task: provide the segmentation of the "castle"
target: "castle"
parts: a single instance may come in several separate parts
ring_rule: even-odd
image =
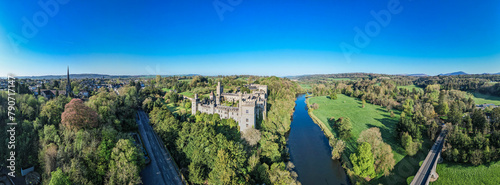
[[[192,101],[192,114],[194,115],[198,111],[209,114],[219,114],[221,119],[227,119],[231,118],[237,122],[241,131],[254,127],[258,117],[266,118],[267,104],[267,85],[250,84],[246,86],[251,90],[250,94],[238,92],[239,93],[224,93],[220,82],[218,81],[215,98],[212,91],[208,100],[206,99],[201,101],[199,100],[197,93]],[[238,102],[237,107],[223,105],[222,102]]]

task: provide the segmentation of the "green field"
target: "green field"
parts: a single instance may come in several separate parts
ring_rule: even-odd
[[[162,88],[162,90],[166,92],[170,92],[171,89],[167,88]]]
[[[328,118],[334,117],[337,119],[341,117],[349,117],[351,120],[353,129],[352,133],[356,141],[361,132],[372,127],[378,127],[381,131],[384,142],[388,143],[392,148],[396,162],[400,161],[406,155],[403,148],[402,148],[397,140],[394,129],[399,119],[399,111],[394,110],[395,112],[395,116],[391,118],[390,113],[383,107],[367,103],[365,104],[365,108],[362,108],[362,102],[354,98],[346,96],[342,94],[338,94],[338,100],[331,100],[325,96],[313,97],[309,99],[309,104],[316,103],[319,105],[319,109],[313,111],[313,114],[317,117],[324,123],[328,123]],[[325,125],[337,136],[336,131],[332,128],[330,124]],[[347,152],[355,151],[354,146],[348,145],[348,149]]]
[[[187,91],[185,92],[179,93],[179,94],[192,98],[194,98],[194,93]]]
[[[407,89],[411,91],[413,90],[411,89],[415,89],[414,88],[418,90],[418,89],[422,89],[423,91],[423,88],[413,85],[408,85],[406,86],[396,86],[399,88]]]
[[[359,136],[362,131],[372,127],[377,127],[380,129],[384,142],[388,143],[392,148],[396,164],[390,175],[386,177],[382,176],[371,180],[368,184],[405,184],[408,177],[413,175],[418,171],[419,167],[418,162],[424,160],[432,144],[429,140],[424,140],[423,147],[416,155],[411,157],[407,155],[401,146],[395,132],[395,126],[399,119],[400,112],[394,109],[395,116],[391,118],[389,112],[384,108],[380,106],[367,103],[365,104],[365,108],[362,108],[362,104],[360,100],[340,94],[338,94],[338,100],[331,100],[324,96],[316,97],[312,97],[308,99],[309,104],[316,103],[319,105],[319,109],[313,111],[313,117],[316,117],[324,123],[328,123],[327,119],[333,116],[337,119],[340,117],[349,117],[351,120],[353,128],[352,133],[355,138],[355,140],[348,143],[345,151],[348,157],[355,148],[355,141]],[[336,131],[328,124],[324,124],[330,129],[334,135],[337,135]]]
[[[489,164],[485,165],[475,166],[459,164],[452,164],[448,163],[438,164],[436,171],[439,176],[438,180],[430,184],[437,185],[453,185],[462,184],[466,185],[473,184],[500,184],[500,161]]]
[[[167,104],[168,109],[172,112],[172,113],[180,115],[181,114],[183,113],[181,112],[189,113],[189,110],[184,107],[178,106],[176,106],[172,103],[171,103]]]
[[[496,96],[493,96],[485,94],[475,92],[471,94],[473,94],[475,96],[473,97],[475,104],[489,104],[491,103],[496,105],[500,105],[500,97]]]
[[[329,78],[330,80],[335,81],[349,81],[352,79],[348,78]]]
[[[311,85],[309,84],[299,84],[300,86],[301,87],[306,90],[308,90],[312,89]]]

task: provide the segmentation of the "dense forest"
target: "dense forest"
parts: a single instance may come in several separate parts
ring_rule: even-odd
[[[15,96],[16,107],[15,112],[17,125],[16,148],[16,172],[19,173],[21,168],[25,169],[34,166],[36,171],[42,175],[42,184],[125,184],[129,183],[136,184],[141,182],[139,173],[144,163],[142,153],[136,145],[129,133],[137,128],[134,120],[135,110],[139,104],[137,91],[135,87],[121,88],[120,96],[103,88],[97,95],[92,97],[86,102],[79,99],[73,99],[63,96],[48,100],[40,96],[36,98],[29,94],[19,94]],[[0,92],[0,119],[3,123],[7,123],[7,93]],[[0,140],[7,141],[6,132],[1,132]],[[2,150],[0,154],[1,158],[7,158],[7,150]],[[2,142],[2,148],[7,148],[7,142]],[[2,130],[6,130],[7,125],[1,124]]]

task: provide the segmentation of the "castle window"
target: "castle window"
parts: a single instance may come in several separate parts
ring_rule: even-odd
[[[246,109],[246,113],[249,113],[248,109],[247,111]]]
[[[247,129],[249,126],[247,123],[246,125]]]
[[[248,122],[249,121],[247,117],[246,122]]]

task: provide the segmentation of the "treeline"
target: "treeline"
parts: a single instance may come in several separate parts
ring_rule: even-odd
[[[161,90],[165,88],[178,93],[185,92],[190,92],[200,94],[207,94],[212,91],[216,91],[216,86],[219,81],[224,85],[224,92],[235,92],[244,88],[244,85],[254,81],[260,77],[243,75],[227,76],[210,77],[200,76],[193,76],[179,77],[175,76],[169,77],[162,77],[158,75],[154,78],[146,80],[147,85]]]
[[[485,75],[470,75],[448,76],[443,76],[423,77],[416,80],[415,84],[419,85],[424,86],[435,84],[440,84],[441,89],[450,90],[475,91],[477,91],[485,94],[489,94],[497,96],[500,96],[500,84],[494,82],[500,82],[500,75],[489,75],[483,74]]]
[[[174,116],[164,104],[156,104],[149,114],[155,130],[164,141],[181,168],[181,171],[190,183],[197,184],[287,184],[297,184],[297,174],[291,170],[295,167],[288,160],[288,154],[286,150],[286,134],[290,128],[290,117],[293,111],[295,96],[299,89],[298,85],[290,80],[273,77],[257,79],[251,82],[268,85],[269,90],[267,119],[262,120],[255,128],[247,129],[244,133],[240,133],[237,123],[231,119],[220,119],[218,114],[211,115],[198,113],[185,118],[181,115]],[[159,97],[160,101],[166,100]]]

